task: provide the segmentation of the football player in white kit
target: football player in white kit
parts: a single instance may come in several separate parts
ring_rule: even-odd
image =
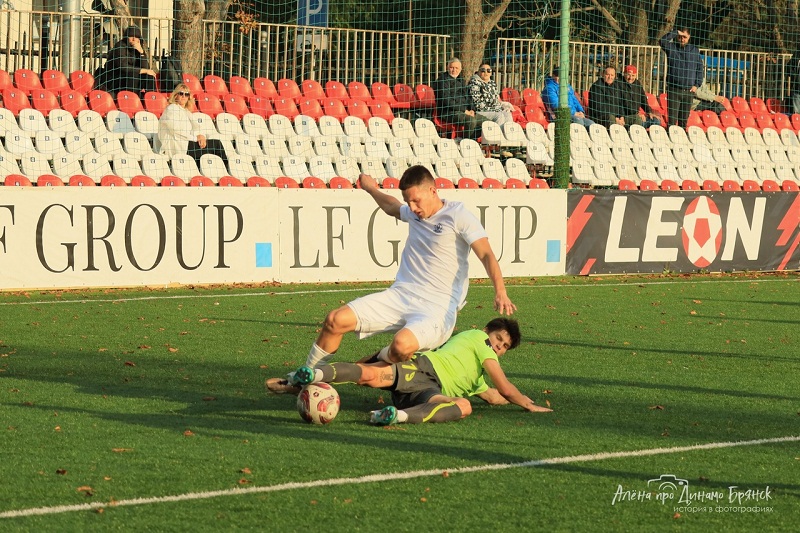
[[[471,248],[482,263],[495,290],[494,307],[500,314],[511,315],[517,308],[507,295],[500,267],[489,243],[488,236],[477,217],[467,210],[461,202],[439,198],[434,178],[426,167],[417,164],[406,170],[400,180],[399,188],[405,203],[382,191],[373,177],[362,174],[359,178],[361,188],[370,194],[384,212],[408,224],[409,232],[395,281],[387,290],[358,298],[329,313],[304,365],[313,368],[329,360],[339,347],[343,334],[354,331],[362,339],[381,332],[396,332],[391,344],[376,354],[377,358],[391,363],[409,360],[415,352],[433,349],[447,341],[455,327],[458,310],[464,305],[468,288],[468,256]],[[267,387],[274,392],[287,392],[287,385],[292,386],[290,373],[287,379],[273,378],[267,381]]]

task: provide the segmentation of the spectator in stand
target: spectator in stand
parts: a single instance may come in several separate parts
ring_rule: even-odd
[[[468,87],[472,102],[473,109],[490,120],[500,125],[513,121],[512,111],[514,106],[510,103],[501,101],[498,88],[492,77],[492,69],[490,65],[486,64],[482,64],[479,69],[470,79],[468,83]]]
[[[447,71],[441,74],[438,79],[434,81],[433,87],[435,95],[437,115],[441,121],[464,128],[464,137],[476,140],[481,136],[482,122],[489,119],[483,115],[477,114],[473,108],[467,87],[459,78],[462,68],[462,64],[458,58],[452,58],[447,64]]]
[[[623,70],[623,81],[619,83],[620,87],[622,112],[625,125],[639,124],[648,129],[651,125],[660,124],[661,120],[659,114],[654,111],[648,103],[647,96],[641,84],[638,80],[638,71],[636,66],[632,65],[627,65]],[[638,111],[641,109],[645,111],[647,118],[643,119]]]
[[[141,30],[136,26],[129,26],[124,30],[122,39],[109,51],[108,59],[102,72],[102,83],[97,84],[113,94],[124,90],[134,92],[141,95],[145,92],[156,90],[156,72],[148,68],[148,63],[141,43],[142,37]]]
[[[687,123],[696,91],[702,85],[704,78],[704,65],[697,47],[689,43],[690,35],[686,28],[676,31],[670,31],[661,38],[660,45],[667,56],[667,75],[666,79],[669,123],[685,128]]]
[[[787,71],[792,80],[791,89],[791,106],[794,113],[800,113],[800,50],[797,50],[791,57],[787,66]]]
[[[607,128],[612,124],[616,124],[625,125],[625,119],[623,116],[623,110],[620,99],[621,95],[620,90],[620,85],[617,81],[616,76],[616,71],[614,67],[609,66],[604,69],[601,77],[589,88],[588,117],[595,122],[600,124]]]
[[[549,120],[555,120],[555,111],[559,105],[559,94],[560,90],[559,81],[559,67],[554,67],[550,75],[545,78],[544,86],[541,94],[542,100],[549,115]],[[573,88],[570,84],[568,87],[568,106],[570,110],[573,123],[577,123],[584,126],[588,129],[594,122],[586,117],[584,109],[577,97]]]
[[[725,110],[723,103],[725,99],[724,97],[716,94],[710,90],[707,83],[704,81],[698,88],[694,96],[692,107],[692,109],[700,112],[708,110],[712,111],[718,115]]]
[[[169,104],[163,113],[159,120],[156,151],[171,157],[182,154],[188,154],[199,163],[201,156],[205,154],[212,154],[220,156],[227,166],[227,159],[224,147],[219,139],[208,139],[200,133],[196,123],[193,119],[194,100],[187,85],[180,83],[171,94],[168,100]]]

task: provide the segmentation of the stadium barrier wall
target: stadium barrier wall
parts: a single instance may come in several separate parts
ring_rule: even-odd
[[[568,195],[568,224],[566,274],[603,274],[684,272],[771,271],[800,270],[800,194],[784,192],[705,192],[629,193],[611,190],[586,192]]]
[[[379,211],[371,197],[363,191],[220,188],[44,188],[6,187],[0,202],[0,290],[47,288],[154,286],[271,282],[370,281],[394,279],[407,230],[403,224]],[[563,190],[534,191],[442,191],[442,197],[464,202],[483,222],[506,277],[558,275],[565,273],[567,192]],[[486,277],[481,263],[471,254],[470,277]]]

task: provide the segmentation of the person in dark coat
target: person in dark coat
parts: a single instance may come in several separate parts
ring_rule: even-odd
[[[588,101],[588,117],[595,122],[602,125],[607,128],[612,124],[616,124],[625,125],[621,103],[620,85],[616,79],[616,72],[615,68],[609,66],[604,69],[602,76],[590,87]]]
[[[107,91],[114,93],[125,90],[134,92],[138,94],[156,90],[156,73],[147,67],[147,61],[141,44],[142,36],[141,30],[136,26],[129,26],[124,30],[122,39],[114,46],[110,52],[104,69],[105,87]]]
[[[459,78],[462,68],[462,64],[458,58],[452,58],[447,65],[447,71],[441,74],[433,84],[434,93],[436,101],[436,110],[438,118],[443,122],[460,126],[464,128],[464,137],[476,140],[482,135],[482,123],[489,118],[475,112],[472,108],[472,101],[467,87]]]

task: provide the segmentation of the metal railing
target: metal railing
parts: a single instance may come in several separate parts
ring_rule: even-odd
[[[289,78],[299,82],[305,79],[314,79],[324,84],[327,80],[395,83],[430,84],[445,68],[446,61],[453,54],[451,37],[444,35],[269,24],[258,24],[244,33],[238,21],[205,21],[200,43],[192,43],[204,50],[203,71],[195,75],[217,74],[227,80],[232,74],[249,78],[266,77],[274,80]],[[171,49],[175,28],[174,20],[136,17],[125,19],[109,15],[0,10],[0,69],[10,72],[23,67],[40,73],[49,68],[67,73],[79,69],[91,72],[103,64],[108,51],[120,37],[123,24],[133,23],[141,28],[155,69],[162,55],[180,51]],[[704,49],[709,85],[712,90],[729,97],[736,96],[786,99],[789,94],[788,55]],[[665,89],[666,58],[659,47],[575,42],[571,44],[570,81],[577,91],[586,90],[598,78],[603,67],[610,64],[619,68],[627,64],[636,64],[644,89],[657,95]],[[491,61],[495,65],[496,81],[502,87],[541,89],[545,77],[559,61],[558,41],[499,38]]]

